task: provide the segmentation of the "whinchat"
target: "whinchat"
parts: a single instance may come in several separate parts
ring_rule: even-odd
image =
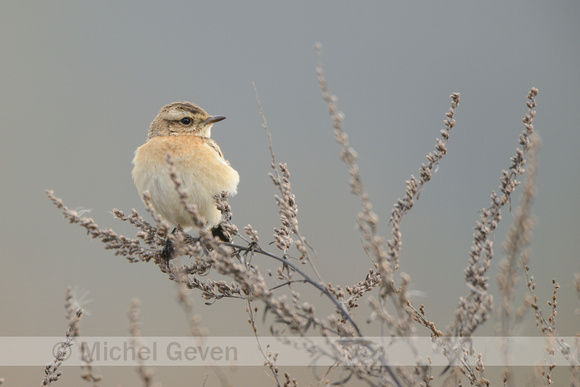
[[[214,123],[224,120],[226,116],[211,116],[198,106],[188,102],[174,102],[162,108],[157,116],[150,125],[146,142],[136,150],[133,162],[134,166],[132,173],[134,182],[140,195],[148,191],[151,197],[151,204],[160,215],[174,227],[181,227],[186,231],[193,229],[195,225],[190,215],[181,203],[174,183],[170,178],[167,154],[171,156],[176,174],[182,181],[182,189],[188,193],[188,204],[195,205],[199,213],[206,220],[206,229],[212,229],[213,233],[223,239],[223,234],[216,231],[221,220],[221,215],[216,206],[216,197],[226,190],[231,196],[236,194],[239,181],[239,175],[224,157],[219,146],[211,137],[211,130]]]

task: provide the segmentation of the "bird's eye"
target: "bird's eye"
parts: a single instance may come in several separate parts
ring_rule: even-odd
[[[181,124],[188,126],[189,125],[192,123],[192,119],[188,117],[185,117],[180,120]]]

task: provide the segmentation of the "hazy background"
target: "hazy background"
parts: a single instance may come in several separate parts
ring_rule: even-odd
[[[142,299],[143,335],[176,336],[187,334],[187,323],[175,301],[175,286],[152,264],[132,264],[106,250],[76,225],[68,225],[43,192],[50,187],[71,208],[88,210],[97,223],[133,237],[132,229],[112,218],[111,208],[144,210],[131,178],[133,151],[145,141],[148,125],[163,105],[180,99],[195,102],[211,113],[229,117],[214,127],[213,136],[241,177],[238,196],[231,200],[236,225],[253,224],[265,247],[279,221],[269,178],[269,153],[251,82],[257,85],[278,160],[289,164],[302,230],[319,255],[316,262],[325,280],[345,286],[362,280],[370,267],[354,225],[359,202],[349,194],[348,179],[317,84],[315,42],[322,42],[329,88],[337,95],[352,146],[359,152],[362,177],[381,221],[383,235],[388,236],[388,218],[393,203],[404,193],[404,181],[417,171],[439,134],[452,91],[462,95],[446,158],[403,224],[403,247],[400,270],[412,276],[412,288],[423,293],[414,302],[425,304],[430,317],[442,328],[452,319],[459,295],[467,294],[463,276],[478,210],[489,205],[489,193],[498,188],[501,171],[509,166],[526,111],[525,97],[532,85],[540,90],[535,127],[542,138],[532,262],[542,306],[551,296],[551,278],[560,282],[558,323],[561,335],[575,335],[578,325],[578,299],[574,296],[573,271],[580,271],[579,131],[580,79],[580,5],[577,1],[443,2],[202,2],[6,2],[0,3],[1,222],[0,227],[0,336],[62,336],[67,328],[62,305],[66,286],[89,292],[88,315],[82,318],[81,333],[88,336],[126,336],[127,312],[132,296]],[[207,307],[196,293],[196,309],[213,336],[251,335],[243,302],[225,299]],[[44,374],[42,368],[0,368],[9,385],[38,383]],[[103,369],[105,385],[138,384],[132,369]],[[237,384],[269,381],[257,367],[232,371]],[[174,369],[160,370],[157,380],[173,386],[172,378],[206,371]],[[512,218],[507,209],[496,237],[496,263],[502,258],[500,244]],[[63,369],[66,377],[59,385],[79,385],[78,369]],[[536,335],[533,318],[521,334]],[[496,266],[491,269],[491,291],[496,293]],[[363,323],[362,331],[369,334],[377,332]],[[258,266],[267,265],[261,258],[253,260]],[[218,382],[211,373],[209,386]]]

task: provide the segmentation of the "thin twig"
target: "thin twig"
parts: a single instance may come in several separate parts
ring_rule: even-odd
[[[271,158],[271,167],[275,174],[270,176],[283,197],[280,198],[276,196],[277,203],[280,209],[282,225],[281,229],[275,229],[276,237],[287,240],[291,239],[286,234],[285,228],[289,227],[294,234],[298,237],[298,241],[294,241],[294,244],[301,254],[300,259],[306,259],[309,263],[320,283],[324,282],[318,270],[314,264],[307,250],[308,244],[305,238],[301,234],[298,227],[298,221],[296,216],[297,208],[294,196],[290,191],[289,174],[286,164],[277,164],[272,144],[271,135],[268,129],[267,122],[259,97],[256,85],[253,83],[257,103],[262,121],[262,125],[268,138],[268,146]]]
[[[290,261],[281,257],[279,257],[264,250],[262,248],[255,244],[250,247],[243,246],[231,243],[222,243],[223,245],[228,246],[241,251],[248,251],[266,256],[274,259],[293,269],[296,272],[303,277],[305,281],[313,286],[329,298],[334,305],[338,308],[341,313],[350,323],[355,330],[358,336],[363,336],[357,325],[341,303],[329,292],[327,288],[316,282],[296,265]]]

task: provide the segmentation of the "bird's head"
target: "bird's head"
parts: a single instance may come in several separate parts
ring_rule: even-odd
[[[210,137],[213,124],[225,119],[225,116],[211,116],[201,108],[194,104],[187,102],[175,102],[163,107],[157,116],[153,121],[149,129],[149,138],[157,136],[182,135],[194,135],[204,137]]]

